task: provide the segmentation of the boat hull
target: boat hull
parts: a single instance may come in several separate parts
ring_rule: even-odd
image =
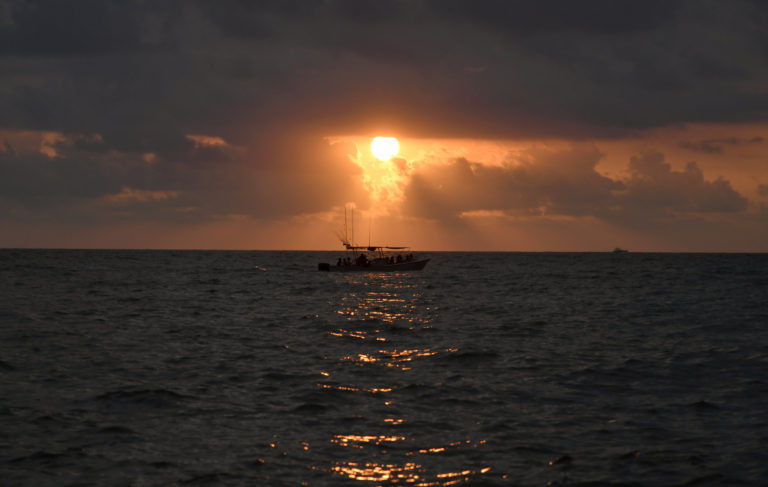
[[[365,266],[352,265],[348,266],[332,266],[328,264],[319,264],[318,268],[320,271],[335,272],[396,272],[420,270],[424,268],[430,259],[423,259],[414,261],[391,264],[372,264]]]

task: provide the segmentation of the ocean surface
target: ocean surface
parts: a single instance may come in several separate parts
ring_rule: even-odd
[[[340,253],[303,252],[0,250],[0,485],[7,486],[430,485],[719,485],[764,486],[768,481],[768,254],[435,253],[424,271],[398,274],[320,273],[317,262],[334,262]]]

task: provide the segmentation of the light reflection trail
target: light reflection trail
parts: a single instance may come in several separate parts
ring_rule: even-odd
[[[329,389],[341,391],[352,392],[364,392],[373,394],[390,392],[396,388],[394,387],[366,387],[350,385],[329,384],[323,383],[318,383],[317,386],[323,389]]]
[[[449,486],[476,480],[491,471],[490,467],[450,469],[444,466],[436,468],[431,458],[441,457],[451,463],[457,452],[467,448],[476,449],[485,444],[485,439],[477,442],[467,440],[455,441],[445,445],[426,448],[408,449],[413,442],[403,435],[351,435],[335,435],[331,442],[339,447],[352,449],[356,451],[377,448],[370,453],[372,458],[365,460],[346,460],[332,461],[328,472],[360,481],[375,482],[379,485],[388,484],[404,484],[430,486]],[[404,453],[388,454],[387,448],[399,445],[401,450],[405,447],[403,462],[393,461]],[[386,455],[389,461],[376,461],[376,457]],[[444,457],[450,453],[451,457]]]
[[[345,447],[362,448],[364,443],[370,443],[379,446],[386,443],[389,443],[406,440],[404,436],[367,435],[336,435],[331,441],[331,443],[335,443]]]
[[[359,353],[355,355],[348,355],[340,358],[338,362],[345,363],[350,363],[359,366],[364,366],[372,364],[379,366],[404,370],[411,370],[409,363],[416,359],[437,356],[440,352],[436,350],[426,349],[384,350],[386,349],[381,349],[374,353]],[[451,353],[459,349],[444,349],[443,352]]]
[[[344,274],[337,277],[349,290],[329,303],[337,325],[326,331],[332,338],[342,340],[344,353],[336,357],[323,357],[329,362],[321,373],[326,379],[316,385],[320,390],[349,392],[348,404],[354,404],[360,421],[359,430],[333,434],[321,448],[332,447],[333,453],[327,464],[311,468],[345,478],[375,485],[449,486],[482,479],[492,468],[486,465],[466,465],[467,458],[477,458],[477,453],[466,454],[485,445],[485,440],[458,439],[431,445],[410,429],[417,423],[409,422],[409,409],[403,410],[400,388],[418,373],[418,367],[439,357],[458,352],[458,348],[448,346],[438,347],[420,345],[427,337],[420,332],[432,329],[439,311],[424,294],[425,281],[412,275],[385,274],[353,275]],[[376,377],[375,385],[369,380]]]
[[[396,484],[405,484],[424,487],[431,486],[449,486],[469,482],[481,475],[487,474],[491,470],[488,466],[480,469],[465,469],[432,474],[428,472],[424,465],[413,462],[409,462],[402,464],[366,462],[342,462],[333,461],[330,468],[331,473],[349,478],[353,480],[381,483]]]
[[[426,302],[421,291],[422,282],[407,276],[396,274],[373,274],[360,276],[344,276],[345,282],[352,286],[353,290],[340,297],[339,302],[330,303],[335,307],[334,313],[347,322],[371,325],[362,330],[341,329],[332,334],[363,339],[380,334],[383,330],[376,324],[405,326],[412,331],[417,328],[429,328],[436,310]]]
[[[439,485],[432,483],[415,483],[420,477],[418,473],[422,470],[422,466],[412,463],[407,463],[403,465],[387,464],[348,462],[335,462],[331,467],[331,472],[337,474],[356,480],[378,482],[387,481],[390,483],[395,483],[399,480],[416,485]]]

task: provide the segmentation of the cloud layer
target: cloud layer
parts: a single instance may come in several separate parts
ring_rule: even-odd
[[[410,214],[427,218],[446,219],[457,218],[466,213],[499,211],[511,215],[526,215],[580,217],[586,216],[630,223],[635,221],[667,218],[686,213],[732,213],[746,210],[748,201],[732,188],[729,182],[721,178],[711,181],[706,180],[697,164],[690,162],[683,171],[674,171],[661,153],[651,153],[635,156],[628,163],[628,177],[612,179],[597,172],[596,167],[603,155],[594,147],[560,151],[544,150],[530,150],[501,166],[491,166],[459,158],[442,165],[431,165],[414,173],[406,190],[405,207]]]
[[[591,141],[640,139],[650,130],[695,123],[746,124],[764,120],[768,107],[768,4],[754,0],[653,1],[636,2],[544,0],[540,2],[427,0],[377,1],[172,1],[163,2],[86,0],[71,4],[40,0],[0,0],[0,222],[69,222],[107,225],[115,221],[169,221],[193,224],[237,217],[271,221],[331,211],[350,201],[365,209],[371,202],[359,166],[351,161],[359,148],[343,143],[328,143],[334,136],[391,134],[409,138],[556,139],[577,143],[569,150],[530,149],[509,157],[502,165],[463,158],[408,162],[400,215],[451,223],[468,215],[501,214],[511,218],[593,218],[620,225],[720,214],[743,214],[760,202],[750,202],[732,187],[733,173],[721,178],[702,162],[666,161],[653,145],[626,160],[623,175],[610,175],[597,170],[603,154]],[[731,134],[682,140],[677,148],[699,158],[719,156],[764,145],[762,136]],[[767,178],[755,173],[751,198],[764,197]]]
[[[367,202],[367,196],[360,177],[360,169],[348,158],[357,149],[347,144],[331,144],[321,139],[286,137],[282,140],[254,141],[252,146],[234,147],[222,139],[191,136],[175,150],[139,154],[119,151],[105,145],[100,136],[27,133],[6,133],[0,157],[0,198],[6,218],[25,219],[37,211],[39,218],[76,221],[123,219],[169,219],[192,223],[237,215],[263,219],[276,219],[288,216],[322,211],[352,201]]]
[[[79,2],[75,7],[57,2],[4,0],[0,28],[0,50],[4,74],[0,87],[0,123],[3,127],[103,134],[112,146],[152,152],[174,144],[186,133],[216,134],[240,144],[258,127],[275,126],[337,134],[388,126],[414,136],[467,136],[486,137],[532,135],[585,136],[623,134],[639,129],[689,122],[762,120],[768,106],[766,59],[768,8],[763,2],[644,2],[629,5],[606,1],[484,2],[423,1],[389,2],[360,1],[300,2]]]

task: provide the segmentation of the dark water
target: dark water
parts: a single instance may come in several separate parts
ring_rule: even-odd
[[[43,251],[0,250],[0,485],[455,485],[766,485],[768,466],[768,255],[441,253],[420,274],[340,274],[317,273],[316,263],[338,255],[302,252]]]

